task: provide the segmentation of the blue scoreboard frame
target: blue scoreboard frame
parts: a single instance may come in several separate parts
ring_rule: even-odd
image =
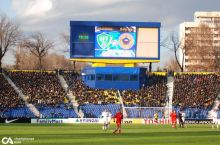
[[[107,59],[117,59],[136,60],[160,60],[160,31],[161,23],[157,22],[125,22],[105,21],[70,21],[70,58],[73,59],[88,59],[92,60]],[[132,27],[134,26],[137,28],[157,28],[158,30],[158,57],[135,57],[125,57],[127,56],[119,57],[108,57],[110,56],[104,57],[97,57],[95,54],[95,46],[96,36],[95,31],[96,27]]]

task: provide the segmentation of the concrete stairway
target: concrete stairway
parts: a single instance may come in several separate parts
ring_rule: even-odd
[[[168,76],[167,78],[167,82],[166,87],[167,85],[166,99],[165,114],[165,118],[169,118],[169,114],[171,113],[172,109],[172,101],[174,89],[174,77],[172,76]]]
[[[4,77],[8,82],[14,89],[20,98],[24,101],[26,106],[28,107],[31,112],[33,112],[33,113],[36,117],[40,117],[40,112],[38,110],[33,104],[29,103],[28,104],[27,98],[22,92],[14,83],[4,72],[3,75]]]
[[[67,95],[68,100],[70,101],[73,106],[74,110],[79,117],[82,118],[84,117],[84,114],[82,110],[77,108],[79,107],[79,105],[76,99],[75,98],[75,97],[72,92],[69,88],[69,87],[65,80],[63,76],[59,74],[58,76],[59,80],[60,83],[62,87],[65,91]]]
[[[124,105],[122,96],[121,95],[119,89],[117,95],[118,93],[118,97],[119,99],[121,106],[122,104],[122,109],[124,118],[127,118],[127,113]]]
[[[220,105],[220,93],[216,98],[214,102],[214,104],[212,108],[208,113],[208,118],[211,119],[212,119],[212,113],[214,110],[218,110],[218,106]]]

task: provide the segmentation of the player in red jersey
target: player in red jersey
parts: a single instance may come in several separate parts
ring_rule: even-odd
[[[176,128],[177,118],[177,116],[175,110],[173,110],[170,115],[172,124],[173,129],[174,128]]]
[[[113,133],[116,134],[118,131],[119,135],[121,132],[121,124],[123,119],[123,115],[121,111],[117,112],[113,118],[114,118],[114,123],[116,119],[116,123],[117,127]]]

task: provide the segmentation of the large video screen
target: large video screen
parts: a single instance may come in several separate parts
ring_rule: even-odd
[[[95,57],[123,57],[134,58],[136,53],[136,28],[135,26],[132,26],[128,27],[95,27]]]
[[[92,21],[70,21],[70,57],[78,59],[93,59],[97,61],[115,59],[128,59],[132,60],[137,59],[142,60],[140,59],[151,60],[160,60],[160,28],[161,24],[156,22],[130,22]]]

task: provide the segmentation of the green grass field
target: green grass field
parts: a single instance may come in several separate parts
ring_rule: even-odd
[[[214,129],[211,128],[211,125],[190,125],[186,128],[180,128],[174,129],[167,125],[123,125],[123,133],[116,135],[112,134],[114,127],[113,123],[110,128],[107,132],[102,132],[101,125],[89,124],[39,124],[0,124],[0,138],[6,137],[17,138],[34,138],[34,140],[28,141],[22,141],[21,144],[26,144],[35,145],[33,144],[46,145],[50,144],[53,145],[115,145],[113,144],[122,145],[185,145],[220,145],[220,130]]]

